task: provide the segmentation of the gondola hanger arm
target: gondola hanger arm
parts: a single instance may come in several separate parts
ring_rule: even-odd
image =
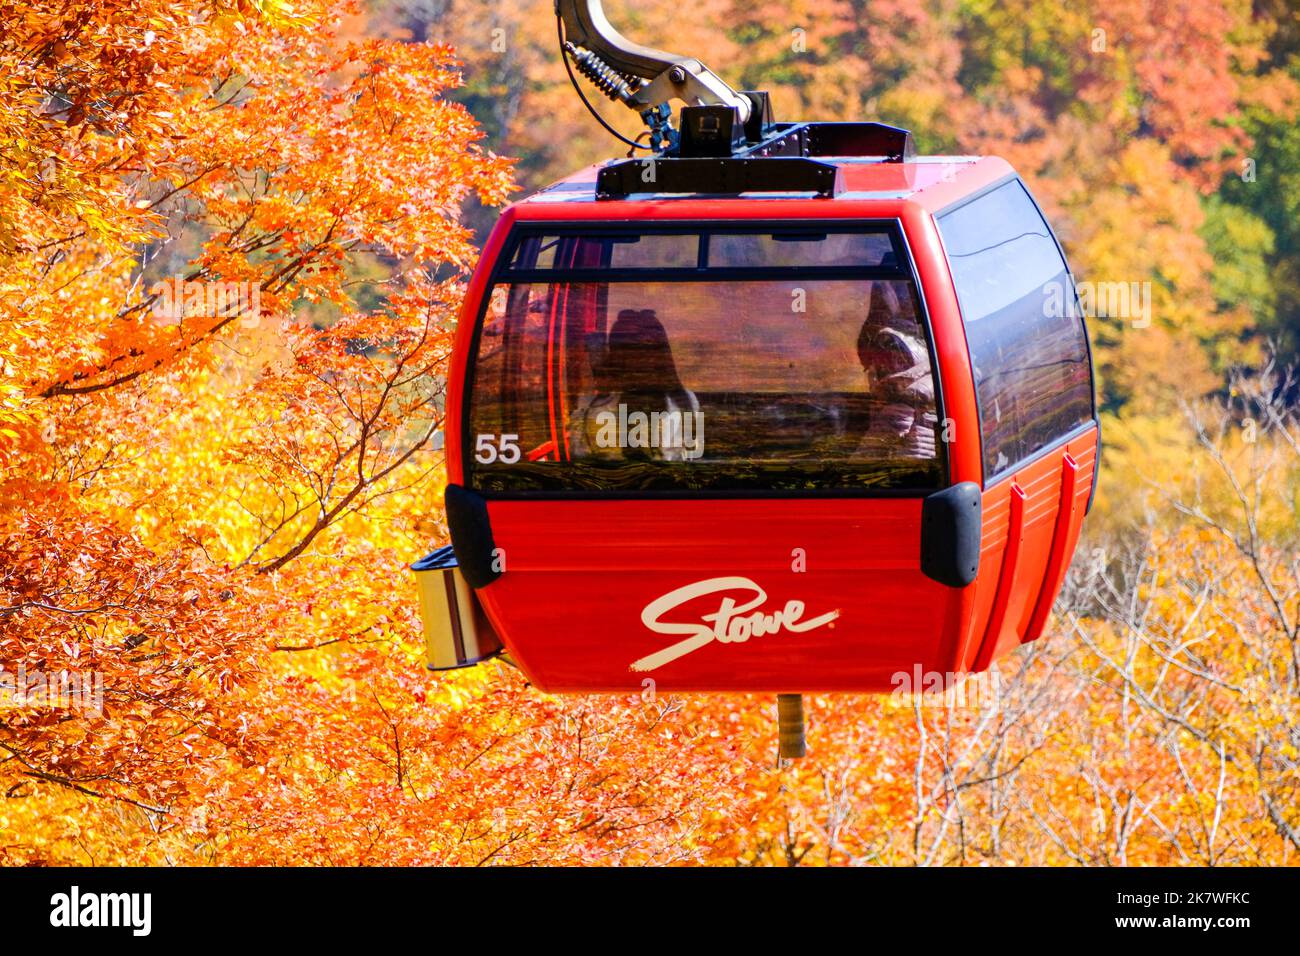
[[[660,112],[674,98],[692,106],[734,106],[742,124],[749,120],[753,107],[750,99],[733,89],[697,59],[673,54],[636,43],[621,35],[609,21],[603,9],[602,0],[556,0],[555,9],[564,26],[565,50],[581,71],[607,95],[646,116],[647,111]]]

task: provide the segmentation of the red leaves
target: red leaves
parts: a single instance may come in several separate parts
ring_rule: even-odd
[[[509,864],[1062,861],[1065,830],[1104,860],[1090,801],[1175,793],[1131,850],[1133,861],[1171,862],[1170,827],[1187,844],[1221,764],[1171,761],[1165,732],[1112,739],[1117,718],[1133,713],[1098,660],[1073,684],[1053,675],[1070,660],[1035,659],[1019,689],[1067,702],[982,718],[845,698],[809,700],[811,758],[791,768],[775,765],[771,701],[753,698],[548,698],[503,663],[443,676],[425,671],[406,561],[445,533],[434,494],[443,462],[428,444],[441,419],[446,357],[473,245],[459,210],[469,196],[497,204],[511,191],[512,163],[489,152],[476,119],[450,96],[462,69],[446,45],[337,39],[333,2],[208,4],[194,0],[37,1],[0,8],[0,641],[0,665],[102,677],[103,708],[29,707],[0,709],[0,859],[18,862]],[[922,141],[1008,151],[1051,200],[1096,226],[1097,249],[1131,249],[1165,230],[1195,240],[1177,185],[1210,183],[1243,142],[1238,119],[1247,96],[1274,110],[1293,103],[1293,88],[1265,71],[1262,40],[1241,9],[1125,1],[1062,14],[1054,4],[941,5],[893,0],[856,19],[851,4],[705,5],[703,18],[645,17],[647,42],[702,50],[723,75],[770,76],[786,116],[923,122]],[[554,71],[552,11],[543,3],[491,10],[509,29],[508,65],[484,29],[462,30],[473,102],[489,103],[504,140],[557,173],[607,150]],[[1228,780],[1232,852],[1282,860],[1255,804],[1273,792],[1284,819],[1295,788],[1280,745]],[[1212,664],[1222,683],[1262,670],[1240,636],[1265,629],[1269,605],[1247,588],[1220,608],[1223,652]],[[202,286],[248,283],[260,290],[259,309],[233,316],[196,304],[155,310],[154,281],[175,278]],[[1227,696],[1207,696],[1210,730],[1227,733],[1242,718]],[[1273,708],[1258,728],[1285,727],[1293,699],[1253,692],[1249,705]],[[1094,25],[1109,27],[1114,57],[1089,56],[1081,45]],[[1160,613],[1178,625],[1186,593],[1167,581]],[[1205,548],[1178,538],[1165,549],[1191,570]],[[792,57],[790,10],[804,25],[808,56]],[[1122,639],[1102,622],[1086,631],[1101,650]],[[1186,266],[1197,252],[1181,241],[1173,251],[1153,258]],[[466,2],[450,14],[471,21],[484,11]],[[1203,792],[1182,800],[1185,777]]]

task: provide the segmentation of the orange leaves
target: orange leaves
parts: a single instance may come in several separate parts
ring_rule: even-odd
[[[410,266],[444,262],[463,268],[473,259],[468,234],[458,223],[460,204],[471,191],[487,203],[498,202],[509,185],[508,164],[477,149],[478,128],[465,109],[438,96],[459,81],[446,47],[370,42],[346,47],[308,19],[192,20],[170,9],[160,22],[148,4],[131,14],[148,30],[114,22],[110,34],[69,27],[61,57],[79,64],[77,72],[37,71],[15,84],[11,112],[0,111],[0,134],[25,146],[28,158],[15,190],[0,190],[4,222],[14,229],[5,248],[22,253],[23,312],[35,305],[50,311],[47,331],[65,335],[73,329],[41,292],[79,249],[122,255],[130,244],[156,243],[134,275],[117,277],[106,302],[75,329],[82,357],[57,370],[32,359],[16,372],[48,395],[113,388],[156,371],[223,329],[227,322],[198,322],[174,336],[138,319],[153,305],[146,292],[160,270],[148,261],[164,255],[187,281],[255,284],[281,315],[297,297],[347,307],[347,262],[362,249],[403,260]],[[123,103],[89,115],[79,105],[51,114],[39,107],[41,89],[55,82],[73,103],[104,88],[125,89]],[[66,113],[95,127],[96,136],[72,136],[51,124]],[[201,239],[204,251],[186,261],[165,250]]]
[[[239,686],[255,678],[257,637],[222,596],[227,586],[177,553],[154,555],[117,527],[76,514],[71,503],[48,500],[17,517],[10,511],[0,530],[0,606],[5,626],[0,630],[0,659],[11,674],[21,667],[31,680],[90,682],[95,696],[49,696],[45,707],[20,706],[5,712],[3,745],[15,762],[11,772],[150,806],[166,805],[185,790],[167,769],[190,763],[197,756],[258,747],[255,738],[230,732],[239,721]]]
[[[1296,823],[1295,693],[1278,615],[1296,614],[1291,511],[1274,501],[1256,524],[1267,540],[1262,571],[1223,532],[1181,529],[1155,535],[1135,565],[1122,567],[1128,535],[1100,540],[1102,572],[1076,569],[1074,598],[1047,638],[1003,664],[994,708],[841,697],[808,699],[810,758],[777,766],[772,700],[752,697],[554,698],[535,691],[504,661],[451,675],[426,672],[407,561],[446,535],[436,501],[443,463],[431,440],[443,417],[445,362],[473,239],[460,214],[467,197],[494,204],[509,193],[513,166],[490,151],[464,100],[538,170],[563,171],[609,151],[558,85],[549,5],[454,4],[464,68],[442,44],[339,40],[334,3],[209,2],[0,3],[0,666],[28,674],[98,676],[103,705],[0,707],[0,858],[7,862],[294,864],[799,864],[1293,862],[1281,833]],[[1158,261],[1168,285],[1139,377],[1200,387],[1204,365],[1169,343],[1234,331],[1193,315],[1213,310],[1195,192],[1243,142],[1234,122],[1244,95],[1280,110],[1293,93],[1269,68],[1242,4],[1185,12],[1142,2],[1066,11],[1034,0],[1004,6],[892,0],[855,19],[854,4],[705,4],[691,23],[644,5],[639,40],[708,53],[709,65],[749,86],[774,86],[784,116],[915,121],[922,144],[1007,150],[1060,211],[1084,267],[1129,282]],[[212,307],[207,292],[257,289],[254,309]],[[1084,49],[1093,20],[1109,28],[1109,54]],[[1181,445],[1163,458],[1162,478],[1187,471]],[[506,30],[508,50],[492,50],[488,14]],[[1234,499],[1222,490],[1206,512],[1219,521]],[[796,25],[810,55],[795,55]]]
[[[5,419],[0,425],[0,665],[93,675],[104,689],[104,706],[92,714],[53,706],[0,713],[0,792],[13,786],[47,807],[72,799],[135,853],[143,825],[165,846],[179,825],[212,842],[194,853],[218,852],[209,805],[240,812],[235,831],[276,807],[292,822],[303,780],[381,770],[382,783],[355,785],[370,800],[390,799],[385,709],[411,708],[427,682],[417,658],[395,635],[415,633],[413,606],[374,584],[405,575],[401,554],[425,544],[410,537],[377,546],[369,539],[397,535],[434,463],[426,447],[441,417],[441,369],[460,288],[456,275],[473,257],[458,207],[470,193],[498,202],[510,184],[508,164],[477,149],[478,129],[466,111],[438,96],[459,80],[447,48],[336,41],[329,24],[331,5],[243,4],[209,17],[209,6],[146,3],[84,3],[53,19],[45,5],[0,9],[0,383]],[[373,728],[374,739],[348,746],[340,714]],[[95,801],[108,798],[145,816],[115,818]],[[381,684],[392,668],[413,676],[396,691]],[[358,578],[339,589],[338,553]],[[316,302],[308,320],[292,321],[304,301]]]

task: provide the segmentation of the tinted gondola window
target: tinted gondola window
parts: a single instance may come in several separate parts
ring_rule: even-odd
[[[1009,182],[937,218],[962,311],[974,374],[981,421],[984,473],[987,481],[1028,458],[1093,417],[1092,384],[1086,334],[1066,265],[1040,213],[1019,181]]]
[[[569,491],[927,489],[941,485],[941,451],[936,442],[937,409],[929,346],[912,281],[895,264],[888,234],[869,239],[839,239],[828,249],[816,235],[797,242],[702,235],[660,237],[639,256],[624,236],[606,246],[604,237],[530,237],[532,252],[520,242],[510,271],[520,273],[495,286],[479,336],[469,416],[467,467],[471,486],[488,491],[565,490]],[[782,264],[803,269],[799,276],[765,278],[761,273],[723,278],[709,268],[673,266],[691,257],[675,251],[715,242],[732,257],[743,241],[766,246]],[[860,277],[843,274],[856,255],[862,260]],[[833,267],[829,275],[799,264],[811,260]],[[655,262],[642,272],[628,262]]]
[[[588,234],[578,237],[531,235],[522,238],[516,245],[512,263],[513,270],[587,268],[634,269],[657,268],[696,268],[699,260],[700,236],[696,234],[668,233],[623,233],[602,236]]]
[[[828,266],[863,266],[896,267],[891,236],[884,233],[836,233],[807,235],[795,233],[718,233],[711,236],[708,245],[708,265],[712,268],[751,268]]]

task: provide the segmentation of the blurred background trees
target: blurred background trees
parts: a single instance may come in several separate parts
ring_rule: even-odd
[[[1101,379],[1106,451],[1098,501],[1050,631],[957,699],[811,698],[809,759],[778,765],[771,700],[747,697],[547,698],[503,663],[441,677],[424,672],[408,562],[445,537],[437,504],[443,364],[474,246],[515,184],[527,190],[620,150],[577,104],[558,60],[552,5],[494,0],[67,2],[0,3],[0,664],[103,673],[104,713],[0,708],[0,863],[486,863],[1287,864],[1299,850],[1300,427],[1288,368],[1300,352],[1300,22],[1290,0],[1087,0],[707,1],[684,11],[666,0],[609,0],[612,21],[642,42],[696,55],[740,87],[771,89],[778,119],[877,119],[912,128],[924,152],[1001,153],[1022,172],[1053,218],[1080,281],[1151,283],[1151,323],[1100,313],[1090,323]],[[157,280],[256,283],[263,295],[257,313],[158,308]],[[610,104],[605,116],[630,135],[637,120]]]

